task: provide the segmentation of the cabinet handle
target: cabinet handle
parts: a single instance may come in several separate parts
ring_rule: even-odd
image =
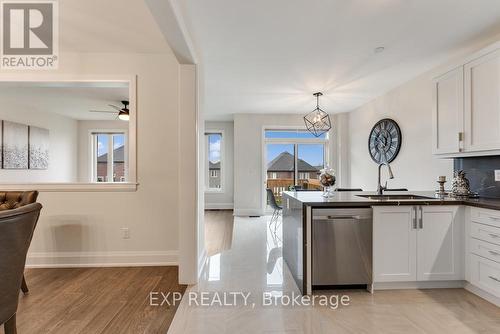
[[[459,149],[459,152],[462,152],[463,150],[462,144],[464,139],[464,133],[462,132],[458,132]]]
[[[499,256],[500,254],[500,253],[493,251],[489,250],[488,252],[492,255],[497,256]]]
[[[417,229],[417,207],[413,206],[415,207],[412,207],[412,215],[413,229]]]
[[[500,219],[499,217],[494,217],[490,216],[489,219],[495,221],[499,221]]]
[[[495,281],[500,283],[500,279],[493,276],[488,276],[489,278]]]
[[[489,236],[491,236],[493,238],[499,238],[500,236],[496,234],[490,233],[489,232]]]
[[[419,206],[419,228],[422,229],[423,229],[423,210],[421,206]]]

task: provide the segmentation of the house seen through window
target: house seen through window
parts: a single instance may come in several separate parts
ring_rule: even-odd
[[[272,190],[278,202],[280,202],[282,192],[288,190],[292,187],[299,188],[306,190],[322,190],[319,179],[320,170],[326,165],[327,157],[328,135],[324,134],[317,138],[307,131],[301,130],[265,130],[266,166],[266,187]]]
[[[205,133],[206,140],[206,144],[207,170],[207,174],[205,187],[207,191],[218,191],[222,190],[222,138],[222,133],[215,132],[213,133]]]
[[[99,133],[97,132],[92,134],[93,150],[93,157],[92,162],[93,166],[93,182],[127,182],[127,145],[125,132],[121,132]]]

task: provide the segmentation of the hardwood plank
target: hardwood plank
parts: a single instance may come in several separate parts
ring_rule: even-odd
[[[184,293],[186,287],[178,284],[178,267],[132,267],[130,268],[77,268],[55,269],[27,269],[26,276],[30,292],[27,296],[20,294],[19,306],[17,316],[18,332],[25,334],[36,333],[59,334],[84,333],[88,334],[121,333],[166,333],[176,311],[177,306],[149,306],[149,295],[150,291]],[[3,326],[0,326],[0,334],[4,334]]]

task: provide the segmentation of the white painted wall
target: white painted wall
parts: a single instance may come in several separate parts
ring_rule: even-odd
[[[233,209],[234,205],[233,193],[234,191],[234,176],[233,172],[234,164],[234,122],[205,122],[205,131],[223,131],[223,155],[222,159],[223,177],[223,190],[220,192],[212,192],[214,191],[205,192],[205,209]],[[204,165],[206,169],[206,161]]]
[[[180,265],[179,272],[179,280],[185,284],[195,284],[199,275],[199,258],[206,258],[204,251],[204,238],[202,233],[201,241],[199,238],[199,211],[203,212],[203,208],[199,208],[197,193],[199,180],[196,176],[198,169],[197,156],[196,152],[198,140],[197,117],[197,102],[195,98],[197,89],[196,84],[196,66],[184,64],[180,66],[179,77],[179,116],[178,120],[179,136],[179,167],[178,174],[179,196],[179,261]],[[183,154],[186,152],[191,152],[194,154]]]
[[[348,114],[349,118],[349,149],[347,153],[350,164],[350,186],[373,192],[377,187],[377,164],[373,162],[369,155],[368,146],[368,137],[372,127],[379,120],[383,118],[392,118],[399,124],[402,134],[402,145],[399,155],[391,164],[395,179],[388,181],[388,188],[407,188],[411,190],[432,190],[437,188],[436,178],[440,175],[445,175],[451,181],[453,166],[453,160],[438,159],[432,155],[431,122],[432,100],[432,89],[429,76],[422,76],[401,86],[387,94]],[[383,183],[387,177],[387,173],[384,167],[382,181]]]
[[[247,216],[248,215],[260,215],[264,214],[265,186],[263,167],[263,131],[264,128],[280,127],[300,127],[305,129],[303,118],[301,114],[279,115],[235,114],[234,117],[234,209],[235,215]],[[333,168],[337,169],[338,160],[336,151],[338,144],[336,126],[337,120],[337,116],[331,116],[333,127],[330,132],[331,136],[329,148],[330,164]]]
[[[421,75],[378,98],[351,112],[346,114],[349,128],[347,142],[348,149],[343,152],[342,159],[349,167],[349,181],[351,187],[360,187],[366,190],[375,190],[377,186],[377,165],[371,160],[368,150],[368,137],[372,127],[379,120],[386,117],[392,118],[397,121],[401,129],[403,138],[401,150],[397,158],[391,164],[394,173],[395,179],[388,181],[388,187],[393,188],[403,187],[412,190],[437,190],[436,178],[441,175],[445,175],[449,181],[446,187],[451,187],[451,182],[453,170],[453,159],[440,159],[432,155],[432,79],[452,67],[460,65],[463,58],[497,40],[500,36],[492,37],[487,37],[483,39],[477,39],[461,49],[461,53],[447,62]],[[384,169],[384,181],[387,174]]]
[[[8,88],[0,89],[0,119],[44,128],[49,130],[49,165],[47,170],[14,170],[0,169],[0,183],[48,182],[76,182],[77,176],[77,122],[73,119],[49,112],[30,107],[30,103],[25,103],[27,97],[15,94],[15,90]]]
[[[91,121],[86,121],[80,120],[77,122],[78,132],[78,182],[92,182],[91,178],[92,174],[90,157],[91,149],[90,133],[94,130],[115,130],[122,129],[128,132],[129,124],[130,123],[118,120],[112,121],[107,120]]]
[[[32,243],[28,260],[28,265],[70,265],[176,264],[178,259],[179,239],[179,188],[183,186],[183,180],[177,181],[180,150],[185,156],[195,155],[191,148],[184,148],[179,142],[178,118],[179,70],[178,62],[172,53],[146,54],[63,53],[59,55],[61,63],[58,70],[53,72],[18,72],[18,78],[57,77],[64,75],[78,75],[108,77],[112,79],[114,75],[137,75],[137,155],[138,190],[134,192],[41,192],[39,199],[44,206]],[[123,226],[130,229],[130,239],[122,239],[120,230]],[[4,76],[12,76],[13,72],[0,72],[0,79]],[[195,203],[191,202],[191,210],[195,213]]]

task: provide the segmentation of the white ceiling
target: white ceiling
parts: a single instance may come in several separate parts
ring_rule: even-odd
[[[499,0],[266,0],[187,0],[183,3],[184,15],[201,61],[202,95],[207,119],[230,119],[234,113],[304,113],[314,108],[313,92],[321,91],[325,94],[321,104],[327,112],[342,112],[351,110],[446,60],[467,43],[482,36],[500,32],[500,4]],[[378,45],[386,48],[383,53],[373,53]]]
[[[144,0],[59,0],[59,29],[60,51],[65,52],[107,52],[111,53],[126,52],[154,53],[171,52],[150,11]]]
[[[128,100],[128,87],[122,84],[92,85],[74,85],[62,84],[56,85],[52,84],[14,83],[1,82],[0,85],[0,103],[11,106],[14,105],[25,110],[30,110],[34,112],[47,113],[54,113],[77,120],[115,120],[117,115],[105,113],[93,113],[88,110],[116,111],[107,104],[112,104],[122,108],[121,100]]]

